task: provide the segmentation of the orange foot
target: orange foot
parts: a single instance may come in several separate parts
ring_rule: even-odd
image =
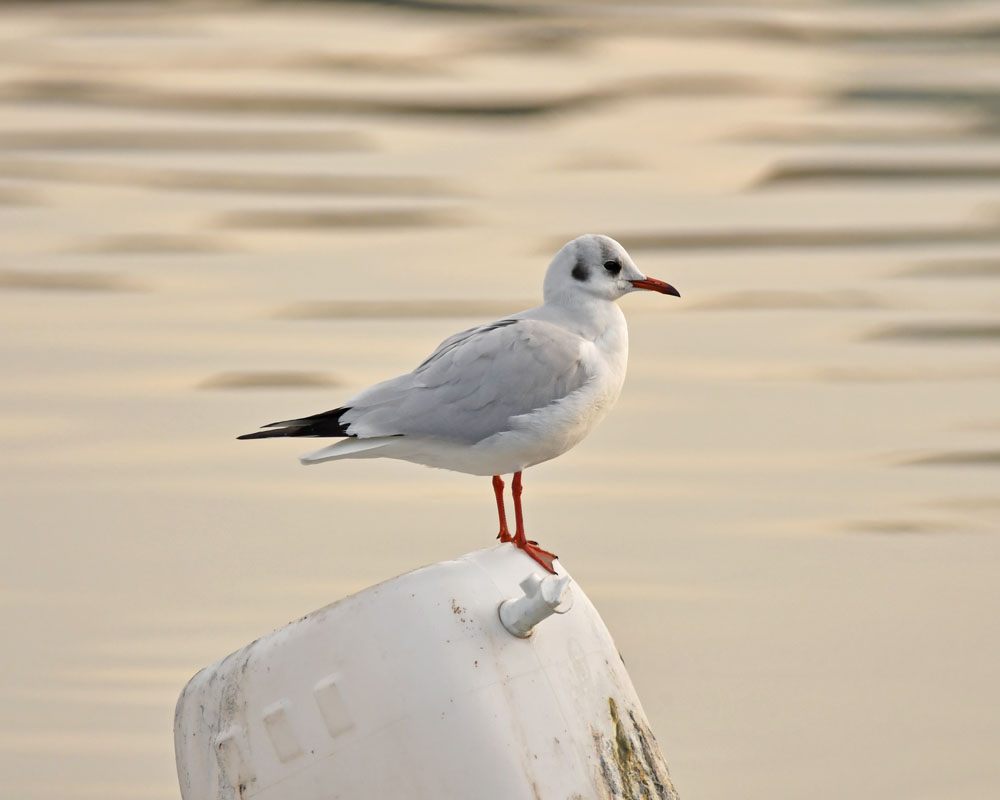
[[[515,546],[539,564],[551,574],[557,574],[553,563],[558,557],[557,555],[541,548],[533,541],[524,541],[519,543],[515,537],[514,542]]]
[[[508,543],[514,541],[513,537],[504,526],[498,533],[496,538],[502,543]]]

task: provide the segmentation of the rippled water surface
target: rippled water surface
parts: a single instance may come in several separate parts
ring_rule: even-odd
[[[302,470],[297,442],[235,442],[260,423],[331,407],[368,383],[410,368],[450,332],[535,303],[547,258],[567,237],[594,230],[619,237],[645,271],[679,286],[685,298],[627,297],[632,364],[618,408],[584,445],[526,475],[529,530],[558,553],[602,610],[625,657],[683,796],[694,798],[985,798],[1000,784],[997,670],[1000,644],[1000,15],[998,3],[452,3],[179,4],[0,5],[0,320],[4,644],[0,667],[0,794],[21,800],[177,798],[171,739],[173,700],[192,672],[285,621],[392,574],[489,544],[496,529],[488,481],[375,460]]]

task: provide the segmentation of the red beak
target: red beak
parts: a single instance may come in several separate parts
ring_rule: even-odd
[[[631,283],[635,288],[652,291],[677,297],[681,296],[678,290],[666,282],[654,278],[649,277],[639,280],[632,280]]]

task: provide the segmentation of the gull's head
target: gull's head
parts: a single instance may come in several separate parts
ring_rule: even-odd
[[[667,283],[647,276],[639,270],[622,245],[608,236],[596,234],[586,234],[570,241],[558,251],[547,270],[544,282],[544,298],[546,302],[577,302],[594,298],[613,301],[633,291],[646,290],[680,297],[679,292]]]

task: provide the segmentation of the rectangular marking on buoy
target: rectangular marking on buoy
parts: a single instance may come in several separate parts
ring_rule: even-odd
[[[288,711],[289,703],[285,700],[279,700],[264,709],[262,713],[264,725],[279,760],[284,763],[293,759],[303,752],[293,730]]]
[[[233,790],[238,791],[240,786],[255,780],[255,774],[246,757],[247,749],[244,729],[238,725],[232,725],[216,737],[215,743],[218,761],[222,774]]]
[[[338,676],[330,675],[320,680],[314,688],[313,692],[325,724],[331,737],[335,737],[352,728],[354,724],[337,683]]]

